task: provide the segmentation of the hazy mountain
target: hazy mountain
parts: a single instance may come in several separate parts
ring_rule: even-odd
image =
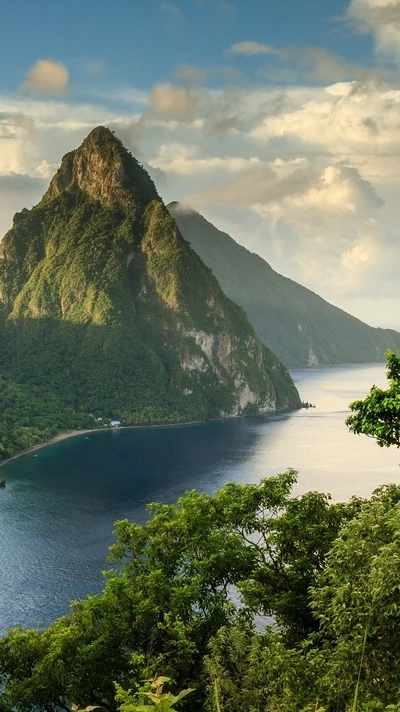
[[[92,131],[79,148],[66,155],[42,200],[33,209],[20,212],[14,217],[14,225],[1,242],[0,281],[1,324],[0,363],[0,408],[4,416],[0,428],[3,455],[61,429],[93,424],[95,418],[117,418],[125,423],[172,422],[256,412],[300,404],[298,394],[286,369],[260,342],[242,309],[225,296],[214,276],[180,234],[176,224],[159,197],[151,178],[110,130],[100,127]]]
[[[168,204],[169,213],[174,217],[183,236],[216,276],[224,292],[244,309],[262,341],[273,351],[286,366],[298,367],[322,364],[355,363],[384,361],[385,349],[400,348],[400,333],[393,330],[373,328],[327,302],[313,292],[274,271],[266,261],[238,244],[227,234],[222,232],[195,211],[185,209],[176,202]]]

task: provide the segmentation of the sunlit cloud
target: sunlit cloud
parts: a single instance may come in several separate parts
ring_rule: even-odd
[[[39,59],[31,66],[27,72],[26,79],[22,87],[23,92],[29,94],[29,93],[58,94],[62,94],[67,88],[69,77],[69,71],[63,63],[46,59]]]

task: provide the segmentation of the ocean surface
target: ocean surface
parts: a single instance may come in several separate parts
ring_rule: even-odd
[[[229,481],[254,482],[283,471],[290,466],[299,471],[295,494],[313,490],[330,492],[334,500],[345,500],[353,495],[368,496],[379,485],[391,482],[400,483],[400,452],[396,449],[380,449],[371,438],[351,435],[344,424],[349,402],[365,396],[373,384],[386,387],[384,364],[378,365],[346,366],[291,371],[303,400],[317,405],[312,409],[210,423],[162,428],[132,429],[98,432],[72,438],[11,461],[1,469],[1,476],[6,478],[7,488],[0,491],[0,629],[17,624],[34,627],[45,624],[66,612],[69,601],[101,590],[107,550],[112,541],[113,524],[117,519],[127,518],[140,522],[146,521],[146,503],[154,501],[173,502],[187,490],[195,489],[212,493]]]

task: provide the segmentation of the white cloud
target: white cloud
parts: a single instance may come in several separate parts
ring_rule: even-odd
[[[341,258],[342,265],[347,269],[351,269],[368,264],[374,264],[376,261],[377,253],[376,246],[373,241],[369,240],[363,241],[360,239],[357,243],[347,250],[344,251]]]
[[[51,179],[53,175],[54,175],[58,168],[58,164],[51,163],[46,160],[42,160],[34,169],[34,174],[38,177],[47,180]]]
[[[26,80],[23,85],[23,89],[24,93],[64,94],[67,87],[69,78],[69,71],[63,63],[46,59],[38,59],[29,69],[26,76]]]
[[[187,121],[192,121],[196,116],[199,104],[199,97],[186,88],[174,85],[170,82],[160,83],[155,85],[150,95],[150,106],[157,115],[163,118]]]
[[[387,57],[400,59],[400,0],[351,0],[350,4],[346,13],[345,18],[352,28],[359,32],[372,34],[375,41],[375,47],[378,53]]]
[[[277,139],[305,147],[328,151],[339,158],[343,156],[357,160],[361,157],[375,165],[378,156],[400,150],[400,126],[398,118],[400,107],[400,91],[377,86],[373,83],[343,82],[328,87],[324,100],[321,95],[296,105],[292,109],[277,116],[267,116],[252,132],[253,137],[262,141],[271,141]],[[384,161],[381,161],[381,169],[385,172]]]
[[[165,171],[176,174],[197,176],[204,173],[208,174],[208,180],[217,171],[226,177],[226,174],[242,172],[252,166],[260,164],[260,159],[256,156],[247,158],[235,157],[201,156],[201,149],[199,145],[193,144],[189,145],[178,142],[171,142],[162,144],[157,155],[151,159],[152,163]]]

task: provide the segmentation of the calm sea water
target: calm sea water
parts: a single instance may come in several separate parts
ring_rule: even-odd
[[[366,437],[350,435],[344,423],[349,401],[365,396],[371,385],[386,386],[383,364],[292,371],[303,400],[317,404],[315,409],[188,426],[99,432],[70,439],[9,462],[0,472],[7,481],[6,490],[0,490],[0,630],[17,623],[27,626],[46,624],[65,612],[69,601],[101,590],[104,564],[115,520],[126,518],[141,522],[146,520],[145,504],[152,501],[171,502],[191,488],[212,493],[228,481],[253,482],[293,467],[300,471],[295,493],[316,490],[330,492],[335,500],[346,500],[353,494],[367,496],[379,485],[390,482],[400,483],[400,453],[395,449],[382,449]]]

